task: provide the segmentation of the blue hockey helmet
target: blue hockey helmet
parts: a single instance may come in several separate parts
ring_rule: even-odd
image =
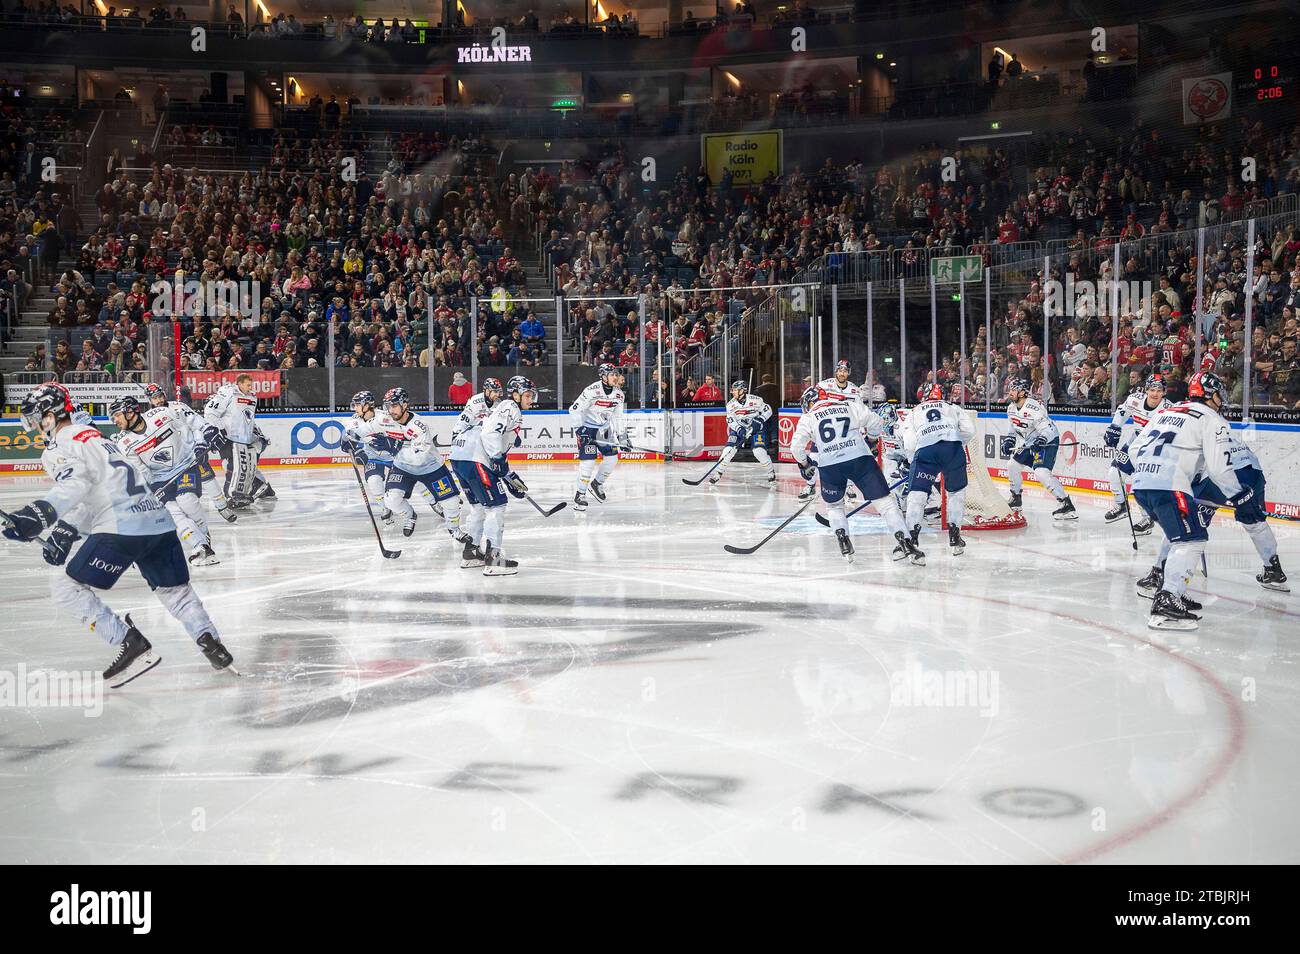
[[[20,413],[25,431],[46,433],[42,425],[47,414],[53,414],[56,422],[65,417],[70,417],[72,412],[68,392],[59,385],[52,383],[47,383],[34,388],[24,399],[20,406]]]
[[[385,394],[383,402],[383,406],[386,408],[397,405],[408,406],[410,402],[408,393],[405,388],[399,387],[392,387]]]
[[[1219,395],[1221,401],[1226,401],[1228,395],[1227,388],[1219,377],[1210,371],[1195,373],[1188,381],[1188,392],[1189,398],[1207,403],[1215,394]]]
[[[538,393],[534,383],[530,378],[522,375],[515,375],[510,378],[507,384],[506,390],[512,396],[517,394],[521,396],[525,394],[531,394],[532,401],[536,402],[538,398]]]
[[[376,403],[374,395],[370,390],[362,390],[357,392],[352,396],[350,406],[354,408],[360,405],[375,407]]]
[[[808,412],[814,404],[821,400],[825,399],[825,393],[819,388],[814,386],[806,389],[802,394],[800,404],[803,411]]]
[[[134,414],[139,415],[143,408],[137,398],[131,395],[125,395],[113,401],[109,406],[108,410],[110,419],[114,418],[118,413],[127,414]]]

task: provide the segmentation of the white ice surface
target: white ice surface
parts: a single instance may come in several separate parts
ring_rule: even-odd
[[[1132,584],[1151,565],[1153,537],[1131,552],[1125,526],[1102,523],[1108,498],[1077,496],[1081,520],[1053,526],[1046,497],[1027,492],[1028,530],[968,535],[967,555],[953,558],[934,532],[923,536],[927,568],[891,563],[873,521],[853,521],[859,556],[849,567],[810,513],[753,557],[725,554],[723,542],[752,543],[798,505],[793,469],[770,491],[756,467],[736,465],[717,488],[683,486],[703,465],[622,464],[612,477],[609,502],[544,520],[523,502],[510,502],[505,550],[523,564],[518,577],[489,579],[458,567],[458,552],[425,509],[399,561],[381,561],[349,470],[272,471],[279,504],[230,526],[212,517],[220,565],[195,571],[196,584],[244,675],[215,674],[133,571],[107,597],[119,612],[130,611],[164,660],[158,669],[105,699],[102,715],[42,706],[0,707],[0,862],[1081,862],[1300,862],[1295,794],[1300,762],[1300,596],[1265,592],[1252,579],[1259,565],[1245,533],[1220,515],[1212,531],[1204,626],[1193,636],[1152,634]],[[113,651],[48,604],[48,569],[33,546],[0,542],[0,672],[103,669]],[[544,505],[572,497],[572,465],[532,465],[520,470]],[[963,678],[988,693],[984,699],[901,697],[899,680]],[[0,477],[0,507],[10,509],[38,496],[43,478]],[[1300,585],[1300,527],[1276,524],[1284,564]]]

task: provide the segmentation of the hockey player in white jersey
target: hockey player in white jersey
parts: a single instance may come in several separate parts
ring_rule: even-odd
[[[902,445],[911,462],[907,482],[906,524],[915,545],[918,541],[926,504],[941,475],[946,493],[949,542],[952,553],[957,556],[964,552],[965,543],[960,533],[964,512],[965,490],[968,482],[965,446],[976,432],[966,415],[957,407],[943,400],[941,386],[936,384],[930,391],[927,399],[913,408],[900,426]]]
[[[193,567],[220,563],[211,544],[211,534],[201,506],[202,482],[198,467],[201,457],[188,422],[167,407],[146,408],[134,397],[126,396],[110,404],[109,416],[120,431],[113,438],[129,457],[139,461],[146,469],[150,488],[172,516],[182,545],[187,549],[189,562]]]
[[[1156,373],[1147,377],[1142,391],[1129,394],[1124,403],[1117,408],[1103,438],[1106,447],[1117,448],[1109,471],[1111,490],[1116,506],[1106,513],[1104,518],[1108,523],[1124,519],[1129,507],[1124,483],[1134,470],[1128,452],[1132,440],[1147,424],[1152,417],[1168,406],[1163,378]],[[1136,534],[1150,533],[1153,526],[1151,519],[1143,516],[1132,525]]]
[[[740,449],[751,449],[757,461],[766,467],[766,476],[769,483],[776,484],[776,472],[765,443],[765,426],[772,414],[772,409],[763,399],[748,392],[746,381],[738,380],[731,384],[731,400],[726,404],[728,441],[716,471],[709,479],[710,484],[716,484],[721,478],[726,467]]]
[[[1049,416],[1047,408],[1037,399],[1030,397],[1031,385],[1027,379],[1017,379],[1009,385],[1011,401],[1006,408],[1012,432],[1002,438],[1001,453],[1011,456],[1012,462],[1008,467],[1010,490],[1009,506],[1017,510],[1022,508],[1023,468],[1029,469],[1052,494],[1059,506],[1053,512],[1053,518],[1058,520],[1077,519],[1078,515],[1070,497],[1052,472],[1059,448],[1060,432]]]
[[[606,498],[604,487],[617,462],[619,449],[630,449],[625,420],[625,397],[621,387],[623,375],[615,365],[606,363],[598,366],[599,379],[584,389],[570,407],[569,416],[576,433],[579,465],[575,483],[574,510],[581,513],[588,508],[587,491],[602,503]],[[599,466],[595,463],[598,455],[601,459]]]
[[[80,403],[74,400],[68,387],[58,382],[48,382],[64,394],[71,419],[74,424],[85,427],[93,427],[93,417]]]
[[[204,441],[207,446],[221,449],[225,474],[224,492],[235,508],[248,506],[254,498],[274,498],[274,492],[257,466],[258,455],[266,445],[266,439],[255,426],[256,400],[252,375],[244,373],[237,376],[235,383],[222,385],[206,404],[203,413],[206,425]]]
[[[533,381],[523,376],[513,376],[507,384],[505,397],[496,403],[489,416],[462,434],[464,446],[473,448],[473,459],[453,459],[453,466],[471,504],[476,510],[474,518],[476,536],[467,538],[462,567],[482,564],[484,576],[514,575],[518,572],[518,562],[503,556],[502,545],[507,502],[505,491],[522,500],[527,492],[526,484],[509,468],[508,452],[521,444],[522,413],[533,406],[538,398]]]
[[[1229,464],[1243,490],[1251,490],[1251,496],[1233,508],[1235,521],[1246,531],[1264,564],[1263,569],[1254,577],[1264,588],[1289,593],[1288,581],[1278,554],[1276,536],[1267,522],[1265,474],[1255,452],[1239,438],[1236,431],[1229,428],[1227,441]],[[1203,471],[1193,479],[1191,486],[1207,531],[1216,514],[1218,506],[1230,504],[1228,495]],[[1166,537],[1155,564],[1147,575],[1137,582],[1138,594],[1150,600],[1163,585],[1165,565],[1172,545]],[[1185,608],[1194,612],[1200,609],[1200,605],[1183,594],[1182,601]]]
[[[830,399],[861,401],[865,400],[860,387],[849,380],[852,372],[851,363],[845,359],[840,359],[837,363],[833,376],[818,383],[816,387]]]
[[[873,502],[897,542],[893,555],[894,560],[909,558],[915,565],[924,565],[924,554],[906,533],[903,519],[875,460],[869,441],[878,437],[883,430],[882,420],[859,401],[828,396],[818,388],[808,388],[801,398],[802,413],[791,442],[792,452],[806,480],[815,467],[823,500],[828,504],[828,517],[843,556],[852,562],[854,549],[848,533],[844,500],[847,484],[852,480],[867,501]],[[809,444],[816,448],[817,459],[815,466],[809,459]]]
[[[486,507],[478,502],[479,496],[472,491],[471,486],[482,482],[477,463],[483,423],[505,394],[500,379],[489,377],[483,381],[483,391],[471,397],[466,403],[453,430],[452,443],[449,466],[465,494],[466,502],[461,521],[463,536],[462,568],[483,567],[484,555],[478,544],[483,532],[486,515]]]
[[[1202,371],[1188,380],[1189,402],[1174,404],[1156,414],[1133,441],[1133,495],[1143,510],[1159,524],[1170,544],[1160,589],[1154,596],[1148,627],[1155,629],[1196,630],[1199,619],[1184,602],[1187,587],[1208,541],[1206,513],[1196,503],[1192,482],[1202,473],[1212,481],[1229,505],[1242,509],[1254,499],[1254,489],[1242,486],[1233,467],[1230,428],[1219,413],[1226,390],[1218,376]]]
[[[384,503],[393,514],[402,518],[404,536],[413,535],[417,520],[415,511],[408,501],[417,485],[427,487],[436,502],[443,506],[443,527],[454,539],[463,540],[464,535],[459,532],[460,498],[456,484],[437,447],[432,431],[426,422],[411,411],[409,397],[404,388],[396,387],[385,393],[383,411],[345,434],[353,442],[366,443],[377,435],[389,439],[394,456],[385,483]]]
[[[237,515],[223,491],[209,462],[210,448],[205,444],[204,436],[208,425],[202,416],[194,411],[186,401],[170,401],[166,390],[155,382],[145,385],[145,392],[150,408],[168,408],[188,427],[195,441],[197,455],[202,458],[198,465],[201,483],[210,486],[217,512],[225,521],[233,523],[237,521]],[[188,389],[182,388],[182,396],[188,393]]]
[[[372,503],[382,508],[380,518],[386,526],[391,526],[393,517],[390,510],[384,505],[385,487],[395,448],[394,442],[381,432],[373,433],[363,440],[349,437],[348,433],[355,431],[375,417],[378,412],[375,397],[371,391],[363,390],[354,394],[350,403],[353,414],[340,445],[343,451],[351,455],[362,472],[364,485]]]
[[[80,618],[90,631],[119,649],[103,676],[108,684],[117,689],[155,667],[161,661],[129,616],[118,617],[95,591],[111,589],[124,572],[134,563],[168,612],[181,623],[215,669],[226,669],[233,661],[201,601],[190,585],[189,571],[172,518],[147,487],[144,469],[96,429],[73,423],[65,391],[45,384],[30,392],[20,406],[24,429],[44,436],[46,446],[40,462],[54,483],[45,497],[0,518],[6,539],[35,541],[43,531],[50,531],[41,546],[46,563],[67,568],[50,579],[53,605]],[[73,555],[71,550],[80,538],[82,542]]]

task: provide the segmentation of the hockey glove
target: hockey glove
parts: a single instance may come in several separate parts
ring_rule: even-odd
[[[360,448],[360,444],[357,440],[345,436],[340,442],[340,449],[345,453],[351,455],[355,455],[356,451]]]
[[[211,447],[218,447],[223,445],[224,437],[220,429],[212,425],[207,425],[203,431],[203,437],[204,443]]]
[[[1229,505],[1236,509],[1251,501],[1254,496],[1254,489],[1245,486],[1238,494],[1228,499]]]
[[[1012,435],[1007,435],[1002,438],[1000,448],[1002,455],[1010,455],[1015,446],[1016,438]]]
[[[514,496],[519,499],[524,499],[527,493],[527,487],[519,476],[514,471],[509,471],[503,476],[503,481],[507,490]]]
[[[64,564],[74,544],[81,536],[74,526],[60,520],[49,533],[42,546],[42,555],[46,562],[53,566],[60,566]]]
[[[57,516],[52,506],[43,500],[38,500],[18,510],[0,517],[4,525],[3,536],[8,539],[18,541],[30,541],[36,539],[40,534],[55,523]]]
[[[195,449],[195,466],[202,467],[208,464],[209,456],[210,452],[208,447],[204,445],[198,445]]]
[[[1118,446],[1122,430],[1119,426],[1111,424],[1105,431],[1103,440],[1106,447],[1114,448]]]
[[[1036,452],[1039,451],[1048,446],[1049,442],[1048,439],[1042,437],[1038,437],[1029,445],[1030,449]]]
[[[509,472],[509,468],[507,455],[504,454],[490,462],[488,466],[492,473],[499,479],[504,480],[507,476]]]
[[[810,462],[808,463],[799,465],[799,472],[801,476],[807,483],[811,484],[814,480],[816,476],[817,466]]]

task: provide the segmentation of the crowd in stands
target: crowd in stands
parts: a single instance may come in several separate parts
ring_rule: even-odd
[[[546,229],[543,249],[560,291],[570,298],[668,293],[674,313],[645,327],[651,348],[670,323],[680,363],[703,350],[752,303],[752,294],[723,289],[825,277],[834,280],[847,257],[875,252],[897,259],[905,275],[923,277],[931,254],[983,253],[987,264],[997,246],[1056,240],[1064,251],[1050,276],[1055,281],[1109,281],[1113,245],[1235,219],[1264,200],[1300,192],[1300,132],[1240,120],[1173,145],[1156,129],[1139,125],[1102,140],[1079,132],[1040,137],[1021,161],[1030,165],[1029,188],[1014,188],[1011,157],[997,148],[979,156],[956,152],[957,183],[942,181],[940,149],[876,169],[859,163],[789,173],[746,192],[686,172],[647,195],[617,148],[588,167],[566,164],[540,213]],[[967,400],[1005,399],[1007,381],[1023,373],[1053,403],[1097,404],[1110,402],[1110,322],[1095,313],[1054,319],[1047,362],[1041,355],[1043,316],[1042,274],[1027,293],[1010,299],[994,327],[994,367],[986,368],[982,337],[967,356]],[[1154,372],[1169,376],[1175,389],[1194,371],[1195,242],[1182,240],[1124,254],[1122,282],[1150,283],[1151,294],[1131,300],[1118,328],[1119,400],[1135,380]],[[1253,403],[1296,405],[1300,381],[1288,373],[1300,281],[1294,223],[1257,237],[1254,275]],[[1246,380],[1240,366],[1246,290],[1243,228],[1206,256],[1202,351],[1240,396]],[[608,359],[638,329],[634,314],[588,314],[582,309],[571,332],[575,349],[589,360]],[[1239,155],[1256,156],[1258,181],[1241,183]],[[954,390],[959,356],[952,355],[938,374]]]
[[[746,191],[689,170],[648,189],[617,142],[591,160],[500,174],[473,158],[481,145],[432,132],[387,134],[388,167],[373,179],[367,173],[362,132],[277,130],[268,170],[219,176],[159,163],[145,179],[119,171],[97,196],[100,220],[80,228],[50,188],[10,202],[9,254],[42,259],[42,240],[75,250],[76,268],[63,275],[51,326],[102,328],[90,351],[44,357],[55,364],[102,361],[117,337],[128,365],[137,329],[151,320],[148,289],[158,276],[258,282],[265,295],[256,327],[219,319],[194,327],[188,362],[221,367],[306,367],[326,361],[321,327],[334,323],[340,363],[379,366],[464,365],[475,350],[482,365],[540,366],[554,352],[538,315],[528,311],[528,277],[513,250],[536,233],[553,281],[532,294],[562,293],[568,301],[565,352],[583,361],[636,367],[675,345],[678,366],[698,379],[718,368],[700,360],[727,327],[745,322],[769,285],[807,280],[836,281],[850,259],[898,263],[898,274],[924,280],[930,255],[971,252],[994,264],[998,250],[1026,242],[1055,243],[1052,282],[1109,280],[1113,247],[1122,243],[1122,280],[1151,291],[1126,304],[1113,350],[1109,314],[1095,304],[1052,318],[1044,356],[1042,269],[1027,268],[1015,295],[999,290],[989,363],[980,329],[965,356],[950,353],[937,375],[954,392],[965,367],[965,400],[1003,401],[1008,380],[1025,375],[1052,404],[1108,405],[1149,373],[1164,373],[1175,392],[1196,368],[1198,322],[1203,365],[1220,371],[1239,402],[1296,406],[1296,311],[1300,298],[1296,217],[1262,221],[1249,276],[1243,229],[1214,231],[1197,318],[1196,248],[1185,229],[1231,221],[1266,200],[1300,193],[1300,131],[1237,119],[1174,140],[1157,127],[1039,135],[1026,151],[955,151],[956,182],[940,176],[945,149],[935,148],[878,167],[859,162],[792,170]],[[11,117],[1,182],[29,182]],[[469,340],[468,297],[494,300],[481,309],[478,340]],[[1245,298],[1252,295],[1250,366],[1245,367]],[[1240,155],[1256,158],[1257,181],[1241,182]],[[358,157],[358,180],[340,176],[340,159]],[[638,295],[652,301],[642,324]],[[176,135],[203,138],[198,124]],[[1114,350],[1118,394],[1110,394]],[[686,380],[662,384],[678,393]]]

